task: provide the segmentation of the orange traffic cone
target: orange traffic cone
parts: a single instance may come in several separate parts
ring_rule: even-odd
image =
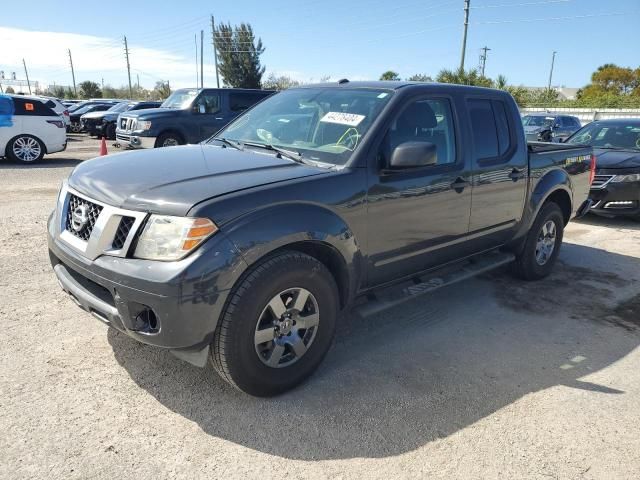
[[[108,154],[107,148],[106,141],[105,137],[103,136],[101,141],[100,152],[100,156],[103,156]]]

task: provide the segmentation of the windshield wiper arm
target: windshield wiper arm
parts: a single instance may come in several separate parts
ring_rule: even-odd
[[[271,144],[264,144],[258,143],[244,142],[245,147],[246,146],[262,148],[276,152],[280,157],[285,157],[299,163],[303,164],[307,164],[302,157],[302,155],[298,152],[288,150],[277,147]]]
[[[214,137],[213,140],[215,140],[241,151],[244,150],[244,149],[240,143],[223,137]]]

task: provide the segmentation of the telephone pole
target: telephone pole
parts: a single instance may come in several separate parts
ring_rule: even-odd
[[[492,50],[486,46],[481,49],[482,53],[483,52],[480,56],[480,66],[481,76],[484,77],[485,75],[485,69],[487,57],[487,52]]]
[[[469,15],[469,10],[470,0],[464,0],[464,21],[463,36],[461,56],[460,65],[460,70],[464,70],[465,59],[466,49],[467,35]]]
[[[74,93],[77,99],[77,91],[75,77],[74,68],[71,53],[70,49],[68,49],[68,52],[71,69],[73,83]]]
[[[198,85],[199,72],[198,65],[198,51],[197,38],[197,34],[194,34],[195,55],[196,77],[196,88],[199,88]]]
[[[204,46],[203,48],[204,42],[204,32],[202,29],[201,31],[200,40],[201,38],[200,47],[200,84],[201,88],[204,88],[203,79],[203,60]]]
[[[30,96],[32,93],[29,78],[27,69],[25,61],[23,57],[23,64],[27,81],[29,92]]]
[[[214,55],[214,61],[216,76],[216,80],[217,88],[221,88],[220,87],[218,68],[218,64],[216,47],[215,28],[214,17],[212,14],[211,17],[212,40]]]
[[[551,66],[550,70],[548,86],[548,90],[551,90],[552,78],[555,60],[555,57],[557,53],[556,51],[553,51],[552,58]]]
[[[124,37],[124,41],[125,53],[127,69],[128,73],[129,95],[129,96],[131,100],[133,96],[132,94],[132,90],[131,75],[130,70],[129,53],[127,39],[125,35]]]

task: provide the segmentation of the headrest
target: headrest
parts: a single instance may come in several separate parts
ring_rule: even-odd
[[[426,101],[412,103],[408,108],[403,111],[396,123],[396,129],[409,129],[424,128],[422,129],[435,128],[437,125],[437,119],[431,107]]]

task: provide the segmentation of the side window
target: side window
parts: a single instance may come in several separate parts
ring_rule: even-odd
[[[198,113],[210,114],[217,113],[220,109],[220,95],[217,93],[207,93],[205,92],[199,96],[195,103],[196,111]]]
[[[499,153],[498,133],[495,118],[490,100],[478,99],[469,99],[467,103],[471,120],[476,158],[478,160],[494,158],[498,157]]]
[[[436,147],[437,161],[436,165],[451,164],[456,162],[454,125],[451,105],[447,99],[422,99],[410,103],[395,119],[387,135],[384,148],[385,152],[384,157],[388,160],[393,149],[402,143],[414,141],[419,141],[433,143]]]
[[[235,92],[230,94],[229,100],[230,102],[230,107],[231,111],[238,112],[246,110],[264,98],[264,95],[258,93],[242,92]]]
[[[14,97],[15,115],[32,116],[58,116],[54,111],[38,100],[27,99]]]
[[[507,111],[504,102],[500,101],[493,101],[492,104],[496,123],[499,151],[500,156],[504,155],[511,148],[511,134],[507,115]]]

